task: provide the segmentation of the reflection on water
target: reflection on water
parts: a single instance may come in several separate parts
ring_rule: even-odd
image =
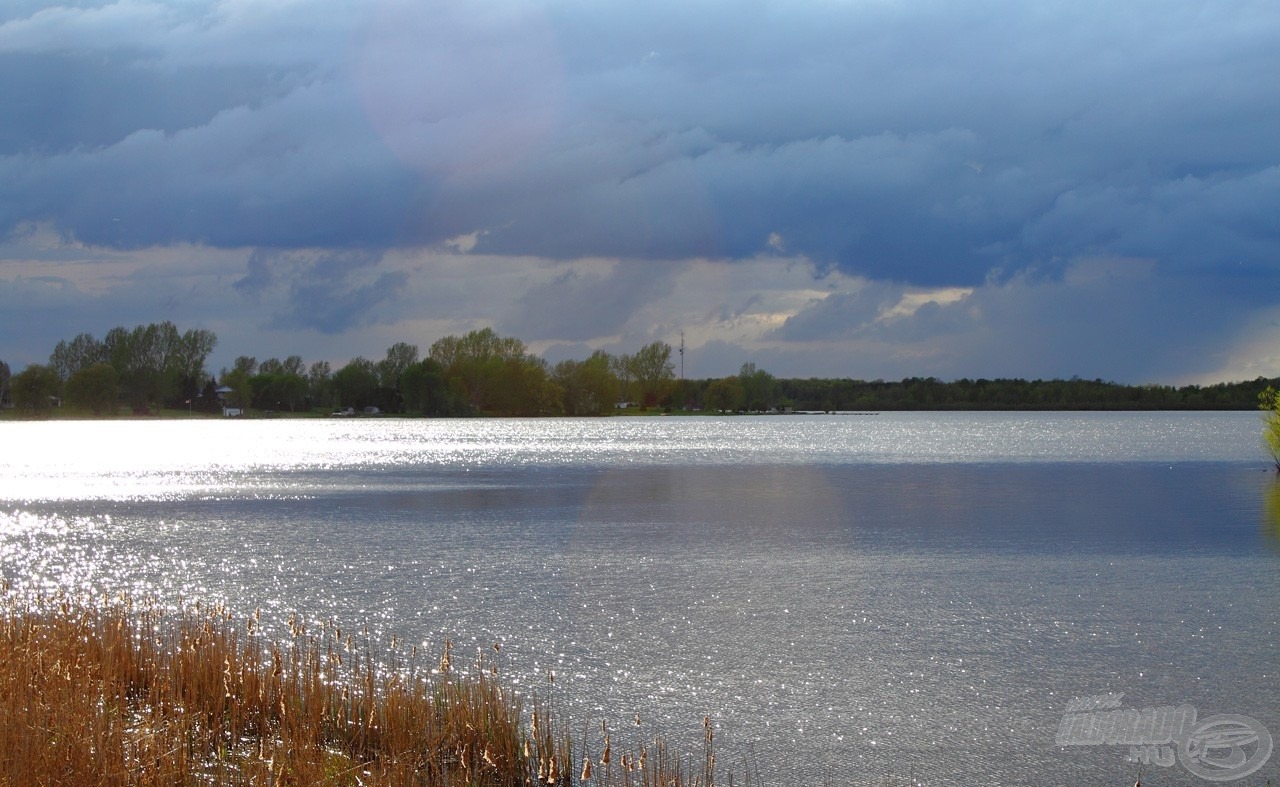
[[[1262,510],[1265,514],[1262,521],[1262,528],[1273,546],[1280,545],[1280,479],[1276,479],[1275,484],[1267,485],[1265,501],[1262,505]]]
[[[295,494],[311,491],[310,481],[325,487],[341,483],[386,484],[367,472],[376,469],[402,476],[411,468],[462,470],[526,467],[726,466],[748,471],[785,465],[920,465],[951,464],[1102,462],[1256,462],[1259,457],[1256,417],[1251,413],[888,413],[872,417],[792,416],[768,418],[461,420],[160,421],[22,422],[0,424],[6,451],[0,451],[0,500],[124,499]]]
[[[1172,423],[1180,436],[1229,431],[1230,419],[1203,422],[1158,415],[1148,419],[953,418],[955,445],[947,446],[946,419],[889,421],[753,419],[692,421],[504,422],[402,424],[265,426],[276,442],[262,447],[242,424],[210,441],[207,424],[169,436],[168,447],[115,465],[106,449],[90,449],[67,462],[5,459],[11,472],[0,480],[0,573],[25,587],[115,590],[219,599],[282,624],[291,612],[360,625],[434,648],[447,635],[463,649],[499,642],[517,685],[546,691],[545,670],[556,669],[555,699],[583,726],[642,717],[641,734],[658,728],[697,744],[704,713],[716,719],[724,763],[737,766],[748,753],[766,783],[1131,784],[1137,771],[1122,747],[1058,747],[1053,738],[1071,697],[1125,691],[1127,706],[1193,703],[1201,712],[1250,714],[1279,734],[1280,563],[1258,521],[1277,522],[1276,480],[1219,443],[1207,457],[1167,435],[1152,438],[1153,424]],[[1092,436],[1063,438],[1070,456],[1032,455],[1030,437],[1004,457],[983,439],[1070,427]],[[1121,447],[1118,461],[1085,460],[1105,432]],[[1143,783],[1192,784],[1201,781],[1176,766]],[[867,445],[884,445],[904,441],[866,462]],[[1275,781],[1277,762],[1255,774]]]

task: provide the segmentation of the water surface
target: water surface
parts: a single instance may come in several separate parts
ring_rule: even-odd
[[[697,744],[704,713],[719,725],[723,764],[751,763],[757,777],[772,784],[1132,784],[1138,769],[1121,746],[1058,746],[1054,739],[1068,699],[1121,691],[1129,707],[1192,703],[1201,714],[1245,713],[1280,735],[1277,634],[1280,629],[1280,549],[1267,501],[1274,493],[1254,413],[888,413],[876,416],[429,421],[387,420],[7,423],[0,427],[0,573],[24,587],[114,590],[225,600],[238,609],[336,619],[436,649],[446,635],[467,648],[501,642],[511,680],[552,697],[582,726],[598,730],[600,717],[639,736],[658,731]],[[1144,784],[1206,784],[1177,764],[1147,767]],[[1280,755],[1240,784],[1277,780]]]

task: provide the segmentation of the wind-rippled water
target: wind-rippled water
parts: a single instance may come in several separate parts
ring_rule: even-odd
[[[832,416],[425,421],[381,420],[5,423],[0,430],[0,573],[23,588],[126,589],[167,599],[218,599],[283,623],[292,611],[437,649],[447,635],[464,651],[500,642],[509,679],[551,698],[583,729],[609,723],[699,746],[704,713],[718,724],[721,763],[772,784],[1131,784],[1139,771],[1124,746],[1057,746],[1054,739],[1068,699],[1124,691],[1126,708],[1192,703],[1201,714],[1248,714],[1280,736],[1280,585],[1276,485],[1260,447],[1258,417],[1251,413],[986,414],[922,413]],[[1150,765],[1143,783],[1204,784],[1184,768]],[[1278,778],[1279,755],[1241,783]]]

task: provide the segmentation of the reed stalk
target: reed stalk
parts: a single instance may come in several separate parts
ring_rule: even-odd
[[[673,753],[659,735],[642,740],[633,751],[618,752],[604,725],[596,760],[588,756],[586,734],[577,748],[552,701],[521,695],[504,684],[499,657],[478,653],[470,669],[458,670],[452,643],[446,640],[436,669],[418,669],[416,647],[405,660],[403,644],[392,638],[388,663],[380,663],[367,632],[359,645],[334,622],[309,625],[297,616],[289,620],[289,636],[280,642],[266,637],[258,613],[240,621],[221,605],[187,604],[174,609],[124,596],[110,598],[19,595],[3,584],[0,597],[0,786],[32,785],[422,785],[496,787],[523,785],[605,785],[623,787],[714,787],[715,758],[711,720],[704,720],[703,762]]]

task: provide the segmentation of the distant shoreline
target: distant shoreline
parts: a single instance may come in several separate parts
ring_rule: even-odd
[[[220,413],[193,412],[165,409],[145,414],[136,414],[123,407],[116,415],[99,415],[69,408],[57,409],[40,414],[23,413],[10,408],[0,411],[0,423],[55,421],[109,421],[130,422],[200,420],[225,421],[308,420],[489,420],[587,418],[592,419],[674,417],[740,418],[745,417],[785,417],[790,416],[873,417],[885,414],[916,412],[989,413],[1010,412],[1079,412],[1253,412],[1257,407],[1227,406],[1142,407],[1101,406],[1051,407],[1028,405],[975,407],[952,406],[883,408],[878,410],[801,410],[741,412],[720,412],[705,410],[665,410],[658,408],[643,410],[621,410],[607,415],[591,416],[548,415],[542,416],[512,416],[492,414],[480,414],[464,416],[431,416],[409,413],[356,414],[338,417],[327,411],[318,410],[285,413],[251,411],[237,416],[225,416]]]

